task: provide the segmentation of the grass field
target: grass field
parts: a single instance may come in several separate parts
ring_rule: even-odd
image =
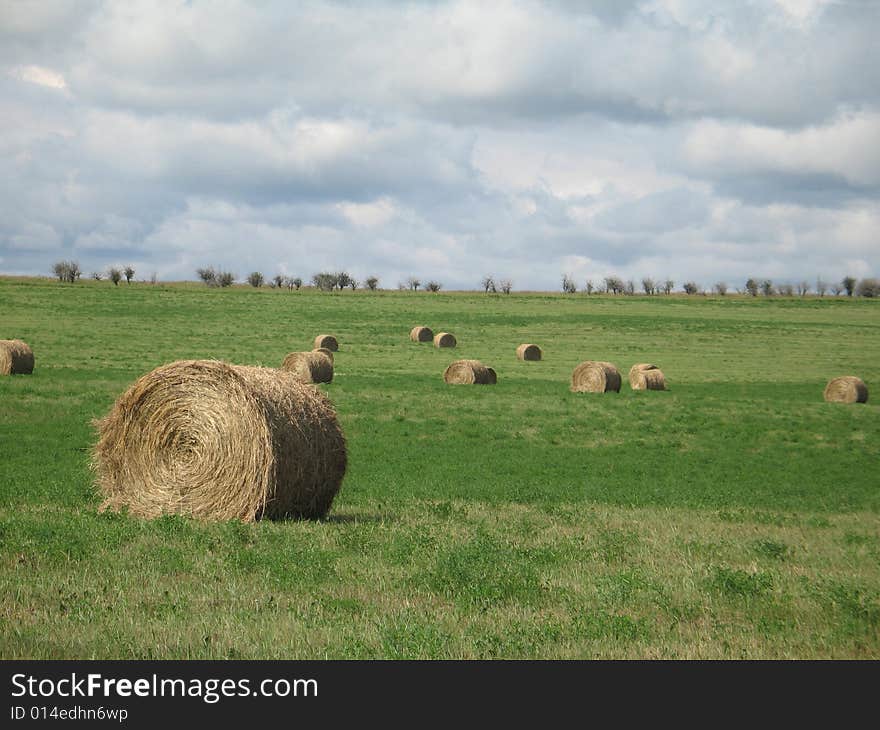
[[[84,282],[72,286],[37,280],[0,279],[0,338],[22,338],[34,348],[37,368],[32,376],[0,377],[0,658],[748,658],[880,657],[880,303],[868,300],[569,296],[284,291]],[[319,332],[333,332],[340,341],[333,384],[321,386],[336,405],[349,445],[349,473],[326,522],[203,524],[177,517],[147,522],[99,512],[88,466],[95,417],[104,415],[126,386],[153,367],[176,359],[209,358],[276,367],[288,351],[308,349]],[[625,373],[634,362],[654,362],[664,369],[670,391],[591,395],[568,392],[569,373],[583,359],[611,360]],[[440,373],[459,356],[479,358],[499,372],[495,387],[446,386]],[[874,391],[865,405],[826,404],[821,393],[828,378],[855,373]],[[409,342],[407,333],[416,323],[457,335],[455,352]],[[520,342],[537,342],[544,350],[544,362],[518,362],[513,351]]]

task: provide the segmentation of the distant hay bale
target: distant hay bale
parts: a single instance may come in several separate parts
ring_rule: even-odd
[[[652,364],[643,363],[633,365],[629,372],[629,381],[630,385],[633,390],[666,390],[665,378],[661,370]]]
[[[488,384],[492,385],[497,384],[497,374],[495,370],[491,367],[487,367],[488,378]]]
[[[542,351],[540,347],[534,344],[525,343],[518,346],[516,350],[516,355],[518,359],[525,361],[538,361],[542,359]]]
[[[333,352],[339,351],[337,338],[331,335],[323,334],[317,336],[314,341],[314,349],[318,349],[325,348]]]
[[[447,367],[443,374],[444,381],[449,384],[493,384],[497,378],[493,379],[487,367],[477,360],[460,360],[452,363]]]
[[[410,333],[410,339],[415,342],[430,342],[435,337],[431,329],[425,326],[415,326]]]
[[[20,340],[14,339],[12,340],[0,340],[0,375],[31,374],[34,368],[34,354],[30,347],[24,342]]]
[[[456,347],[457,342],[455,337],[451,333],[441,332],[434,337],[434,346],[438,348],[452,348]]]
[[[333,364],[334,362],[334,356],[332,351],[326,348],[317,348],[312,351],[314,352],[321,353],[328,357]]]
[[[855,376],[843,376],[832,379],[826,386],[824,392],[824,400],[830,402],[857,403],[866,403],[868,399],[868,390],[866,384],[859,378]]]
[[[92,460],[97,486],[104,499],[100,509],[126,510],[135,516],[152,518],[165,514],[179,514],[207,520],[255,520],[263,518],[324,518],[344,478],[347,460],[345,440],[331,402],[317,389],[300,382],[293,374],[273,369],[232,365],[215,361],[177,361],[156,369],[140,378],[118,399],[106,417],[96,423],[98,434]]]
[[[572,374],[570,388],[572,392],[595,392],[599,393],[612,391],[619,392],[621,385],[621,376],[616,367],[611,363],[598,361],[584,361],[575,368]]]
[[[308,352],[292,352],[287,355],[281,365],[281,369],[294,374],[301,381],[307,383],[330,383],[333,379],[334,369],[333,356],[317,350]]]

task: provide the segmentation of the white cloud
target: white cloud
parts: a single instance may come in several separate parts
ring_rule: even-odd
[[[15,67],[9,71],[10,75],[23,81],[41,86],[61,90],[66,89],[67,85],[63,75],[50,69],[34,65],[28,65]]]

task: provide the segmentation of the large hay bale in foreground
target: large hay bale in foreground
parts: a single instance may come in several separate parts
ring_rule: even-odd
[[[34,356],[30,347],[24,342],[20,340],[15,339],[11,340],[0,340],[0,375],[29,374],[33,373],[34,363]]]
[[[325,348],[333,352],[338,351],[338,341],[333,335],[322,334],[315,337],[313,348],[318,349]]]
[[[147,519],[164,514],[180,514],[208,520],[254,520],[262,518],[324,518],[344,478],[347,460],[345,440],[330,401],[316,388],[302,383],[293,374],[273,369],[232,365],[214,361],[179,361],[158,368],[137,380],[116,402],[107,417],[96,423],[99,437],[93,453],[93,466],[104,501],[100,509],[124,510]]]
[[[540,361],[542,358],[542,351],[540,347],[534,344],[525,343],[518,346],[516,350],[516,355],[518,359],[525,361]]]
[[[824,390],[824,400],[830,402],[857,403],[865,403],[868,399],[868,390],[866,384],[859,378],[855,376],[840,376],[829,381]]]
[[[584,361],[575,368],[572,374],[570,388],[572,392],[593,392],[600,393],[612,391],[619,392],[621,385],[621,377],[619,371],[612,363],[600,361]]]
[[[456,347],[457,342],[455,337],[451,333],[441,332],[434,337],[434,346],[438,348],[452,348]]]
[[[633,365],[629,372],[629,381],[630,385],[633,390],[666,390],[665,378],[661,370],[652,364],[643,363]]]
[[[410,333],[410,339],[415,342],[428,342],[433,341],[434,335],[431,329],[425,326],[415,326]]]
[[[334,367],[332,356],[320,351],[312,351],[308,352],[294,352],[287,354],[280,368],[293,374],[301,381],[307,383],[329,383],[333,381]]]
[[[460,360],[452,363],[446,368],[443,374],[444,381],[449,384],[493,384],[494,382],[487,367],[477,360]]]

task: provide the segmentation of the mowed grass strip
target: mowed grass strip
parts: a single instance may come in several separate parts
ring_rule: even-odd
[[[551,508],[454,500],[412,500],[403,511],[371,503],[358,510],[343,509],[325,523],[200,524],[178,517],[148,523],[78,510],[32,507],[0,517],[3,546],[0,603],[4,624],[1,646],[4,658],[294,658],[611,658],[751,658],[876,657],[880,648],[880,524],[876,515],[862,512],[834,516],[781,512],[674,510],[582,504]]]
[[[880,382],[880,309],[875,301],[666,298],[344,292],[333,294],[176,285],[123,287],[0,279],[1,336],[25,339],[36,353],[34,375],[0,378],[0,657],[69,657],[879,657],[878,614],[880,411],[876,402],[849,406],[823,402],[822,389],[832,375],[857,374],[870,386]],[[321,386],[335,404],[348,441],[350,469],[327,523],[203,524],[176,517],[148,522],[99,513],[88,461],[95,434],[92,425],[136,377],[165,362],[196,357],[277,366],[289,351],[309,349],[319,332],[333,332],[339,340],[333,383]],[[574,394],[567,390],[572,368],[584,359],[609,360],[624,372],[635,362],[655,362],[665,373],[669,391]],[[499,372],[493,388],[451,387],[441,381],[444,367],[459,358],[481,359]],[[408,340],[413,322],[457,333],[458,347],[446,351]],[[538,342],[545,353],[541,363],[516,360],[515,345]]]

